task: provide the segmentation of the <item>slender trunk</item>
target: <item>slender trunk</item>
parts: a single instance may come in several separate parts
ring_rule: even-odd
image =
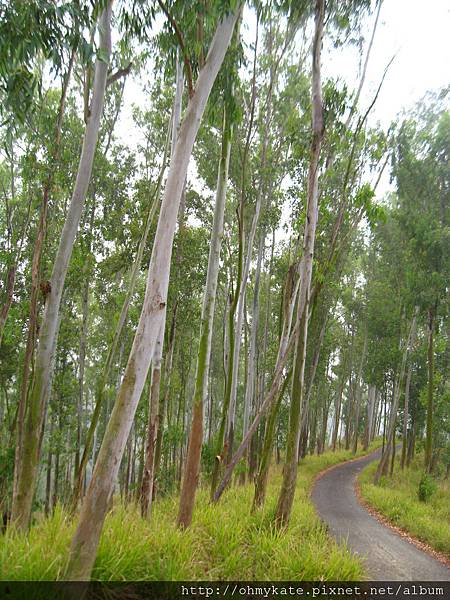
[[[80,457],[82,437],[83,408],[84,392],[84,380],[86,356],[86,344],[88,329],[89,305],[89,290],[90,286],[89,267],[89,259],[91,254],[92,236],[92,232],[95,210],[95,202],[93,198],[91,210],[89,228],[87,249],[87,258],[83,266],[83,275],[85,279],[82,296],[82,319],[79,346],[79,363],[78,384],[79,386],[77,404],[77,431],[74,474],[77,478],[80,462]]]
[[[366,420],[365,425],[363,445],[363,449],[367,450],[369,446],[372,439],[372,435],[374,416],[375,404],[376,388],[371,385],[368,386],[367,409]]]
[[[233,391],[237,376],[239,352],[239,348],[235,348],[237,336],[241,337],[243,307],[245,292],[245,285],[242,285],[244,265],[244,241],[245,237],[244,224],[244,211],[247,162],[254,120],[256,96],[256,71],[259,28],[259,17],[256,24],[256,33],[254,49],[251,106],[246,138],[241,165],[241,182],[239,204],[237,211],[238,227],[238,260],[235,292],[230,298],[227,327],[225,331],[228,339],[228,353],[224,345],[224,365],[226,362],[225,386],[221,417],[216,445],[216,457],[211,480],[210,494],[213,499],[221,471],[222,464],[227,463],[231,454],[231,450],[234,434],[234,418]],[[236,312],[237,312],[240,323],[235,323]]]
[[[277,69],[272,63],[264,116],[265,124],[261,148],[260,176],[254,213],[247,241],[247,251],[240,283],[237,312],[236,328],[234,338],[234,351],[232,357],[233,362],[228,430],[228,461],[232,451],[232,434],[235,428],[234,423],[235,417],[238,380],[240,347],[241,342],[245,296],[253,252],[253,247],[260,215],[266,191],[266,179],[265,174],[269,144],[269,135],[272,117],[273,90],[276,83]],[[254,303],[253,307],[254,311],[253,318],[255,322],[252,326],[252,334],[255,338],[253,342],[256,347],[256,337],[259,317],[259,285],[262,254],[264,249],[265,235],[264,227],[260,233],[260,240],[256,273],[255,278]],[[244,427],[243,436],[247,432],[249,412],[248,407],[249,398],[246,392],[246,401],[244,411]],[[267,44],[267,53],[272,55],[272,38],[270,32]],[[253,388],[253,381],[251,377],[251,383]]]
[[[378,484],[382,475],[387,474],[389,463],[389,459],[395,443],[395,426],[400,395],[406,364],[409,349],[410,349],[416,325],[417,316],[415,311],[412,319],[409,334],[404,349],[399,373],[394,385],[394,386],[390,418],[385,447],[374,477],[374,483]]]
[[[233,296],[230,296],[229,307],[226,317],[225,342],[228,342],[227,349],[224,345],[224,364],[226,368],[224,397],[218,435],[216,443],[215,462],[211,480],[210,494],[212,499],[216,490],[222,465],[228,457],[228,445],[233,434],[233,424],[229,417],[231,398],[231,393],[233,382],[233,369],[235,365],[235,317],[238,301],[238,295],[242,273],[243,243],[243,202],[241,197],[240,209],[239,228],[239,236],[238,269],[236,285],[236,290]]]
[[[434,318],[434,308],[430,308],[428,312],[428,374],[427,397],[426,429],[425,450],[425,472],[431,472],[432,468],[432,457],[433,435],[433,402],[434,384],[433,380],[434,374],[434,355],[433,340]]]
[[[161,169],[159,173],[155,189],[149,203],[149,209],[145,219],[144,230],[139,243],[131,272],[127,290],[115,330],[112,342],[107,355],[101,375],[96,385],[95,404],[88,431],[87,431],[85,444],[74,487],[70,511],[75,512],[81,497],[87,464],[93,445],[96,429],[98,425],[105,397],[105,393],[122,333],[125,326],[131,302],[140,270],[143,256],[147,243],[149,233],[158,208],[164,174],[167,164],[171,131],[171,127],[169,124]]]
[[[359,428],[359,424],[360,410],[362,402],[362,378],[363,370],[367,349],[367,343],[368,339],[367,332],[367,327],[364,336],[364,342],[362,355],[357,376],[356,389],[356,397],[355,420],[355,425],[353,447],[353,453],[356,454],[358,442]]]
[[[261,269],[265,237],[265,231],[263,230],[260,236],[257,260],[253,298],[253,302],[252,319],[250,337],[250,347],[248,355],[247,374],[245,393],[243,423],[243,436],[247,433],[249,422],[251,408],[254,404],[255,392],[255,380],[257,373],[257,337],[259,325],[259,296]]]
[[[412,365],[410,360],[408,367],[405,388],[404,409],[403,428],[403,432],[401,460],[401,469],[403,470],[405,465],[407,450],[407,438],[409,414],[409,404],[410,388],[412,373]],[[415,326],[411,336],[411,346],[413,347],[415,343],[416,333],[416,328]],[[418,307],[416,307],[416,316],[418,313]]]
[[[32,263],[32,285],[30,299],[30,317],[27,344],[31,345],[31,353],[34,349],[35,333],[37,318],[37,308],[39,285],[39,272],[46,227],[48,203],[49,196],[53,185],[55,171],[54,167],[59,157],[60,152],[61,132],[67,94],[75,58],[75,49],[71,54],[67,71],[63,82],[56,123],[54,150],[48,175],[43,188],[43,195],[37,237],[34,245]],[[8,269],[5,301],[0,312],[0,346],[2,340],[6,322],[13,298],[17,273],[17,267],[21,258],[22,250],[30,219],[32,200],[30,199],[25,222],[13,265]],[[22,387],[28,391],[28,383],[30,362],[26,363],[24,368],[25,380]],[[15,198],[14,172],[12,164],[12,197]]]
[[[158,418],[157,433],[155,447],[155,451],[152,496],[152,500],[156,499],[157,485],[157,478],[159,473],[161,460],[165,419],[167,414],[168,425],[170,426],[170,415],[168,412],[169,406],[168,406],[170,390],[174,351],[175,331],[176,323],[177,305],[175,305],[173,311],[169,335],[167,351],[164,367],[164,392],[160,398],[158,410]],[[163,323],[165,327],[166,316],[164,318]]]
[[[60,307],[65,280],[89,184],[103,109],[109,57],[111,50],[111,32],[110,27],[112,7],[110,2],[103,11],[100,18],[100,47],[103,52],[102,60],[97,59],[90,115],[87,123],[75,186],[60,241],[54,264],[42,322],[40,330],[33,380],[29,398],[25,425],[23,433],[21,453],[18,468],[16,492],[13,498],[12,521],[18,529],[27,530],[31,517],[32,503],[36,485],[40,450],[40,441],[44,424],[44,417],[52,376],[52,359],[57,333]]]
[[[276,403],[274,403],[267,419],[263,444],[262,448],[258,473],[255,483],[255,489],[252,510],[253,512],[264,505],[266,494],[269,471],[273,448],[273,443],[277,418],[280,406],[292,372],[292,369],[284,381]]]
[[[392,453],[390,471],[390,477],[394,476],[393,475],[395,460],[396,451],[395,438],[395,427],[393,432],[392,447]]]
[[[5,327],[7,319],[13,300],[18,266],[21,258],[22,250],[30,219],[31,207],[31,198],[29,201],[26,222],[23,228],[21,238],[12,264],[7,269],[5,289],[5,298],[0,311],[0,346],[2,341]]]
[[[315,30],[312,54],[312,130],[311,157],[308,180],[307,215],[301,264],[301,284],[298,315],[297,320],[300,324],[293,377],[294,381],[291,401],[290,422],[286,450],[286,458],[283,475],[283,480],[278,501],[275,520],[278,526],[282,526],[288,523],[294,498],[297,475],[297,461],[300,426],[300,410],[304,388],[304,376],[308,325],[310,290],[316,229],[318,213],[318,176],[320,152],[324,129],[322,107],[321,72],[321,54],[324,19],[324,0],[316,0],[315,11]]]
[[[168,175],[149,266],[147,286],[141,315],[124,375],[103,440],[91,482],[83,504],[78,525],[72,541],[66,576],[67,580],[88,580],[92,570],[112,488],[123,453],[154,350],[166,307],[172,249],[178,211],[188,166],[193,146],[210,92],[227,50],[240,9],[220,21],[214,36],[205,63],[199,74],[194,95],[190,100],[179,133]]]
[[[152,374],[149,401],[149,417],[145,453],[145,460],[142,481],[140,498],[141,514],[143,518],[147,518],[150,509],[152,504],[153,495],[155,456],[155,448],[158,430],[158,417],[159,405],[162,353],[164,332],[161,327],[161,333],[157,342],[155,352],[152,361]]]
[[[52,462],[53,452],[52,454],[51,440],[53,439],[54,419],[54,415],[52,411],[49,435],[49,445],[47,461],[46,482],[45,507],[45,515],[48,516],[50,512],[51,508],[51,480]]]
[[[247,432],[237,450],[229,462],[222,479],[216,490],[212,496],[212,501],[217,502],[220,498],[231,478],[234,468],[246,451],[264,415],[272,406],[278,397],[280,387],[285,378],[284,371],[287,364],[290,353],[295,344],[297,337],[300,325],[298,321],[291,330],[293,315],[299,288],[300,280],[295,283],[296,273],[296,265],[292,265],[288,272],[286,284],[289,292],[285,292],[285,300],[287,304],[286,311],[287,317],[283,321],[283,327],[281,332],[276,363],[271,385],[262,402]],[[305,302],[305,297],[299,299],[299,302]]]
[[[313,388],[321,350],[328,320],[328,313],[324,320],[320,331],[319,338],[315,346],[309,377],[308,385],[306,394],[304,394],[300,412],[300,438],[298,460],[305,458],[308,440],[308,424],[310,413],[310,405]]]
[[[207,276],[204,294],[201,321],[200,336],[197,357],[196,377],[193,398],[193,407],[191,428],[178,516],[177,522],[179,527],[188,527],[191,523],[198,481],[203,435],[203,412],[208,390],[208,384],[214,314],[223,230],[226,194],[230,156],[232,128],[228,118],[226,108],[224,108],[222,147],[218,171],[216,199],[209,253]]]
[[[334,423],[333,431],[332,436],[332,448],[333,452],[336,451],[336,446],[338,437],[341,412],[342,398],[345,383],[346,373],[345,375],[346,363],[346,355],[344,355],[342,366],[342,372],[340,375],[340,379],[336,396],[335,406]]]

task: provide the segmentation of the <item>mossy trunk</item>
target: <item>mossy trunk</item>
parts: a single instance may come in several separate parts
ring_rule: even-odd
[[[297,344],[293,376],[293,382],[291,396],[291,402],[289,418],[289,427],[286,448],[286,453],[285,462],[283,470],[283,479],[277,505],[275,521],[278,526],[284,526],[289,520],[295,493],[295,489],[297,477],[299,444],[301,423],[300,421],[301,407],[304,390],[304,374],[306,354],[307,330],[307,304],[301,317],[300,326],[300,333]]]
[[[286,461],[284,467],[283,480],[276,511],[275,521],[278,526],[283,526],[288,523],[294,498],[298,466],[297,462],[300,427],[300,412],[304,390],[304,378],[308,329],[310,291],[318,211],[318,176],[320,152],[324,131],[321,80],[321,58],[325,5],[324,0],[316,0],[315,7],[315,29],[312,50],[312,130],[311,157],[308,176],[307,207],[307,212],[300,272],[301,286],[299,299],[297,320],[300,324],[296,349],[296,357],[294,366],[289,428],[286,451]]]
[[[255,489],[252,507],[252,512],[264,505],[266,496],[269,471],[273,449],[273,445],[278,414],[281,403],[292,372],[291,370],[284,381],[277,402],[273,404],[269,413],[266,424],[262,449],[260,456],[260,461],[258,473],[255,480]]]
[[[427,397],[426,429],[425,446],[425,471],[431,472],[432,468],[433,427],[433,416],[434,366],[433,330],[434,328],[434,308],[430,308],[428,312],[428,374]]]
[[[216,199],[209,253],[207,275],[203,303],[199,345],[198,349],[191,429],[189,440],[177,522],[179,527],[188,527],[191,523],[199,474],[203,436],[203,408],[208,392],[208,384],[215,302],[216,297],[223,229],[226,194],[230,156],[232,128],[225,107],[222,131],[221,157],[219,163],[217,182]]]

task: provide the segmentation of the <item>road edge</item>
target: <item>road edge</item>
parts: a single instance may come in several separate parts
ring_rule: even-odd
[[[427,543],[422,541],[414,536],[405,529],[398,526],[393,523],[384,515],[371,505],[368,502],[362,495],[361,491],[359,477],[361,476],[362,470],[355,478],[354,488],[357,500],[362,507],[373,517],[380,523],[422,551],[440,562],[450,569],[450,558],[445,554],[436,550]]]
[[[345,464],[356,462],[360,460],[364,459],[376,453],[381,448],[377,448],[372,451],[360,456],[339,462],[326,468],[315,475],[311,483],[309,492],[309,496],[311,496],[314,488],[318,480],[326,474],[331,471]]]

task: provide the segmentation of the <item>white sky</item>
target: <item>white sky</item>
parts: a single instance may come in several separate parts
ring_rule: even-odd
[[[403,108],[409,109],[430,90],[436,90],[450,84],[450,3],[445,0],[384,0],[381,10],[380,19],[369,63],[367,77],[363,97],[370,99],[376,90],[385,67],[395,53],[396,57],[390,68],[378,100],[374,108],[372,119],[379,120],[383,127],[388,127],[390,123]],[[323,70],[335,76],[340,74],[349,83],[355,82],[359,59],[356,48],[347,48],[342,51],[333,49],[332,60],[328,61],[324,58]],[[369,38],[375,15],[368,23],[366,39]]]

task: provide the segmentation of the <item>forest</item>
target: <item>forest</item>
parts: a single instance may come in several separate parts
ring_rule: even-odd
[[[427,90],[386,125],[375,117],[397,56],[386,54],[375,84],[371,67],[375,49],[383,46],[383,12],[391,0],[0,0],[0,513],[0,581],[246,581],[277,580],[344,581],[391,579],[450,580],[450,385],[449,259],[450,121],[447,87]],[[397,536],[396,529],[417,543],[391,573],[389,556],[365,560],[359,549],[363,536]],[[343,522],[347,493],[370,522],[363,532]],[[350,83],[332,65],[340,51],[356,59]],[[358,479],[345,491],[336,478],[339,472]],[[344,533],[336,534],[333,517]]]

